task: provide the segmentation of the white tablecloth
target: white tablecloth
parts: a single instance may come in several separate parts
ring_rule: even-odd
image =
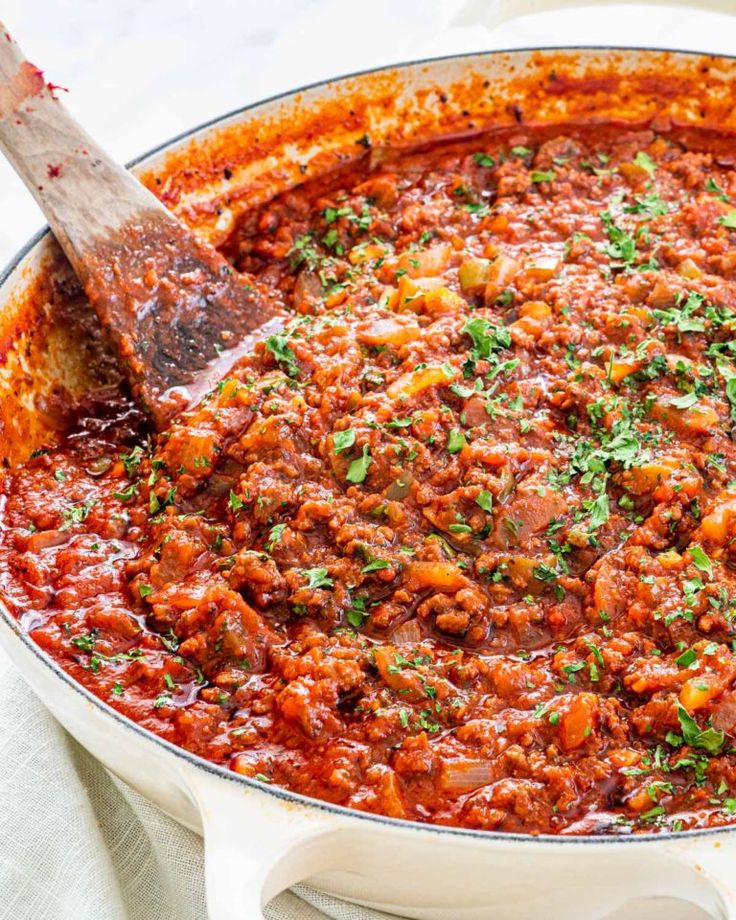
[[[203,858],[201,838],[171,820],[150,802],[112,776],[91,757],[55,721],[4,658],[0,663],[0,920],[205,920]],[[266,910],[267,920],[378,920],[385,915],[352,907],[302,886],[275,899]],[[254,920],[234,915],[233,920]]]
[[[267,95],[332,75],[412,58],[485,48],[564,44],[628,44],[736,52],[736,19],[692,9],[610,5],[593,10],[568,10],[509,21],[489,32],[486,26],[491,10],[506,16],[517,0],[321,0],[143,0],[77,0],[72,4],[49,0],[5,0],[2,14],[33,60],[45,68],[51,80],[73,88],[68,101],[77,115],[117,158],[126,159],[214,115]],[[27,688],[0,652],[0,920],[204,920],[202,842],[111,776],[70,739]],[[42,222],[33,202],[5,164],[0,162],[0,264],[4,264]],[[268,920],[377,920],[378,914],[348,906],[300,887],[276,899],[267,910]],[[705,916],[685,906],[662,903],[627,907],[620,917],[678,920]],[[546,0],[518,0],[527,10]]]

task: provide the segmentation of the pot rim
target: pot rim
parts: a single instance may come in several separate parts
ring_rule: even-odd
[[[162,738],[116,710],[69,675],[25,633],[4,602],[0,598],[0,628],[6,627],[41,663],[70,688],[124,729],[138,735],[143,741],[154,744],[198,770],[289,804],[300,805],[332,815],[406,832],[413,831],[467,839],[486,845],[501,843],[571,846],[615,846],[652,843],[733,834],[736,827],[731,825],[682,831],[623,835],[586,835],[572,836],[477,830],[394,818],[356,810],[260,782],[207,760]],[[601,52],[658,53],[736,61],[736,54],[724,54],[688,49],[662,48],[647,46],[572,45],[507,48],[442,55],[384,65],[316,81],[257,100],[212,118],[157,145],[127,162],[126,167],[131,168],[168,149],[224,122],[265,105],[287,99],[299,93],[363,76],[454,60],[472,60],[506,54],[544,52]],[[21,263],[52,231],[46,226],[35,233],[0,272],[0,287],[4,286]]]

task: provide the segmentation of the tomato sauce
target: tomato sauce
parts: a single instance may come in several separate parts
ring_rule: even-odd
[[[267,337],[198,405],[156,435],[122,389],[92,394],[63,442],[4,475],[2,593],[31,636],[80,683],[141,725],[194,753],[242,774],[350,808],[419,821],[495,831],[578,834],[681,830],[736,821],[736,574],[736,340],[736,182],[731,137],[656,124],[639,126],[519,127],[409,150],[367,149],[361,161],[295,188],[246,215],[222,251],[291,317],[283,330]]]

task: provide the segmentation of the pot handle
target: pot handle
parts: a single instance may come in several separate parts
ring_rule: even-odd
[[[339,833],[333,816],[318,807],[309,808],[218,774],[201,772],[187,783],[201,815],[204,837],[206,898],[209,920],[262,920],[264,907],[271,899],[296,883],[316,874],[336,868],[339,862],[344,863],[344,849],[338,842]]]
[[[452,26],[484,26],[490,30],[520,17],[562,9],[618,5],[629,5],[636,0],[516,0],[512,3],[507,0],[468,0],[453,20]],[[706,10],[719,13],[736,13],[736,5],[732,0],[640,0],[644,6],[677,6],[688,7],[699,11]]]
[[[730,833],[670,839],[664,846],[677,865],[668,872],[671,883],[671,890],[679,888],[682,896],[719,920],[736,920],[736,834]],[[684,873],[677,872],[680,866]]]

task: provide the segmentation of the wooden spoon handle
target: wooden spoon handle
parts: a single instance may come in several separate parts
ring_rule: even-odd
[[[0,23],[0,146],[42,209],[79,278],[105,332],[115,346],[134,395],[150,412],[161,429],[175,413],[191,403],[226,362],[228,366],[253,344],[253,334],[279,310],[244,277],[236,275],[220,254],[182,224],[138,181],[113,161],[69,115],[40,71],[25,59],[16,44]]]
[[[168,213],[153,195],[103,151],[75,120],[59,100],[52,85],[45,82],[43,72],[26,60],[18,45],[0,22],[0,147],[24,181],[46,216],[65,253],[76,269],[92,240],[109,236],[110,232],[146,211],[155,210],[171,219]]]

